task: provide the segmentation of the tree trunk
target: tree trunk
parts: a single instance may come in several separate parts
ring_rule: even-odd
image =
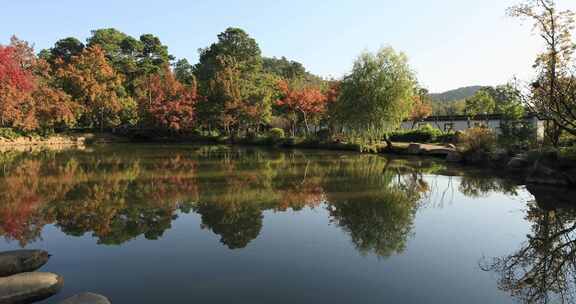
[[[308,136],[310,132],[309,125],[308,126],[307,116],[305,112],[303,111],[301,111],[303,115],[304,119],[305,126],[306,130],[306,135]]]
[[[562,131],[562,130],[557,123],[553,121],[550,121],[546,123],[546,131],[545,131],[549,142],[552,146],[557,147],[560,145],[560,138]]]
[[[391,150],[392,152],[392,148],[393,146],[392,141],[391,141],[389,136],[387,134],[384,138],[384,139],[386,143],[386,150],[390,152]]]
[[[103,122],[104,112],[104,107],[101,107],[100,110],[100,132],[103,133],[103,124],[104,120]]]

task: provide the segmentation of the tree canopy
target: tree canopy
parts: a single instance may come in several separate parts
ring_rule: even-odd
[[[408,63],[407,56],[388,47],[380,50],[376,53],[363,53],[355,62],[351,73],[344,77],[341,84],[341,94],[339,103],[336,109],[335,118],[343,127],[346,131],[355,135],[372,140],[379,140],[389,131],[397,127],[410,113],[412,106],[412,98],[416,83],[414,74]]]
[[[576,137],[576,76],[575,72],[576,66],[573,60],[573,54],[576,49],[576,45],[573,40],[573,33],[575,26],[575,13],[569,10],[560,11],[553,0],[528,0],[521,4],[509,8],[508,12],[510,16],[530,20],[533,24],[533,29],[543,40],[546,49],[536,56],[534,67],[538,76],[531,86],[531,93],[524,97],[524,102],[532,112],[537,113],[540,118],[547,121],[547,138],[550,143],[557,146],[562,132],[566,132]]]
[[[420,100],[415,90],[416,80],[405,55],[390,48],[383,49],[375,54],[366,53],[359,57],[351,73],[342,80],[326,80],[311,73],[299,62],[283,57],[263,57],[257,41],[241,28],[229,28],[217,35],[216,41],[207,47],[199,49],[199,61],[195,65],[183,58],[176,61],[159,37],[152,34],[143,34],[136,38],[113,27],[93,30],[85,43],[73,37],[60,38],[51,48],[43,50],[37,56],[25,41],[15,40],[9,46],[3,47],[2,95],[6,96],[0,104],[1,125],[23,131],[47,131],[75,127],[105,130],[117,128],[152,129],[177,133],[196,132],[229,136],[233,138],[261,134],[273,128],[282,128],[292,136],[316,136],[315,132],[326,128],[338,136],[342,132],[376,140],[410,114],[418,113],[419,118],[428,115],[428,103]],[[419,107],[412,111],[413,102]]]

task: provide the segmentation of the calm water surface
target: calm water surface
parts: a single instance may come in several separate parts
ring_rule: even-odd
[[[44,302],[48,304],[84,290],[104,294],[115,303],[532,303],[573,301],[576,261],[576,209],[569,207],[574,196],[557,189],[527,188],[508,180],[491,177],[488,172],[471,172],[429,160],[315,151],[276,151],[245,148],[142,145],[119,145],[77,151],[0,154],[0,251],[19,248],[36,248],[48,250],[54,256],[42,270],[62,274],[66,280],[62,293]]]

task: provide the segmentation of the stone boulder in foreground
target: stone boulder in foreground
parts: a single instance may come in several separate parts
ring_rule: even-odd
[[[63,285],[63,278],[57,274],[38,272],[30,272],[13,275],[9,277],[0,278],[0,304],[15,303],[31,303],[45,299],[59,292]]]
[[[58,303],[60,304],[111,304],[109,300],[105,297],[101,295],[96,294],[87,292],[88,293],[82,293],[66,299],[61,302]]]
[[[39,250],[16,250],[14,251],[0,252],[0,277],[3,277],[25,272],[31,272],[36,270],[46,264],[49,258],[49,254],[45,251]]]

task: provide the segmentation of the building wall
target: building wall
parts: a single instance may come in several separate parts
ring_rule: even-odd
[[[445,131],[463,131],[473,127],[486,126],[498,133],[500,132],[500,120],[460,120],[435,120],[431,121],[418,122],[415,126],[412,121],[407,121],[402,123],[401,128],[404,129],[410,129],[417,128],[420,126],[428,124],[440,130]]]
[[[545,136],[545,122],[541,120],[540,121],[537,117],[533,117],[532,120],[532,125],[535,126],[536,126],[536,136],[538,141],[543,141]]]
[[[415,124],[411,121],[406,121],[401,124],[401,128],[406,130],[415,129],[420,126],[428,124],[442,131],[464,131],[470,128],[478,126],[487,126],[497,134],[501,134],[501,119],[477,120],[465,120],[461,119],[449,120],[436,120],[432,119]],[[539,120],[537,117],[528,117],[523,120],[532,126],[535,131],[537,140],[542,140],[544,137],[544,130],[545,126],[544,121]]]

